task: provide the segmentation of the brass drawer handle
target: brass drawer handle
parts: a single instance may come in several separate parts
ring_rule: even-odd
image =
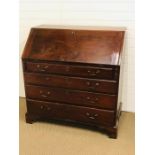
[[[90,116],[90,113],[87,112],[86,115],[89,116]]]
[[[102,71],[98,70],[97,70],[91,73],[91,71],[89,70],[86,72],[90,73],[91,76],[94,76]]]
[[[88,111],[86,114],[87,117],[88,115],[88,118],[93,120],[97,118],[95,117],[98,117],[98,114],[91,115]]]
[[[91,83],[88,81],[86,83],[89,87]]]
[[[40,93],[42,97],[47,98],[49,94],[50,96],[51,92],[49,91],[45,93],[47,94],[43,94],[43,91],[41,90],[38,92]]]
[[[98,101],[99,100],[96,96],[95,100]]]
[[[43,109],[45,107],[42,105],[41,104],[40,109]]]
[[[89,118],[94,120],[95,118],[96,117],[90,116]]]
[[[95,76],[97,74],[95,73],[91,73],[91,71],[90,70],[86,71],[91,74],[88,75]]]
[[[45,70],[50,66],[47,65],[43,67],[42,67],[38,64],[37,63],[37,68],[41,70],[39,71],[45,72],[43,71],[47,71]]]
[[[41,94],[44,92],[41,90],[38,92]],[[47,94],[51,94],[51,92],[49,91],[47,91]]]
[[[100,99],[96,97],[94,102],[94,100],[90,100],[90,99],[92,99],[88,96],[87,95],[86,99],[89,100],[91,101],[89,102],[94,103]]]
[[[40,68],[40,66],[41,65],[37,64],[37,68]]]
[[[42,96],[41,94],[42,97],[47,98],[48,96],[43,94]]]
[[[97,82],[96,83],[95,85],[98,86],[101,84]]]
[[[91,71],[89,70],[86,72],[91,73]]]
[[[45,68],[43,69],[46,69],[50,66],[47,65],[43,67]]]
[[[100,73],[100,70],[97,70],[96,72],[97,74]]]
[[[86,82],[87,86],[90,86],[87,88],[92,89],[96,89],[94,88],[96,87],[92,86],[91,82],[88,81]]]
[[[50,92],[49,90],[47,93],[48,95],[52,93]]]
[[[91,100],[90,99],[89,95],[88,97],[86,97],[87,100]]]
[[[94,104],[94,102],[95,104],[97,100],[98,102],[98,98],[95,98],[95,102],[94,100],[90,100],[90,103]]]

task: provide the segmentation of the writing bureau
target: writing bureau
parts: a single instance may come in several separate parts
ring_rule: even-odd
[[[116,138],[117,134],[118,122],[121,110],[121,105],[119,99],[119,86],[121,58],[125,29],[104,28],[82,27],[47,27],[43,26],[41,27],[36,27],[32,28],[25,46],[22,57],[23,70],[25,89],[27,110],[26,117],[26,123],[32,123],[41,120],[58,120],[80,124],[95,127],[106,132],[111,138]]]

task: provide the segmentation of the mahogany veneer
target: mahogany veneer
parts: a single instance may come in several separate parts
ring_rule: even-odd
[[[109,137],[116,138],[117,136],[117,132],[118,122],[121,110],[120,101],[118,101],[119,91],[119,86],[121,59],[121,55],[123,44],[125,29],[113,30],[96,29],[89,27],[88,29],[84,28],[68,28],[70,27],[63,28],[57,27],[53,28],[35,27],[37,28],[32,28],[25,47],[22,57],[25,87],[27,107],[26,120],[27,123],[31,123],[38,120],[62,120],[66,122],[72,122],[89,126],[94,126],[109,133]]]

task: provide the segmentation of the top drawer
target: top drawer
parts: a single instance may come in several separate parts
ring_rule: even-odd
[[[27,72],[32,72],[49,73],[65,75],[75,76],[84,77],[99,78],[110,79],[114,79],[115,70],[114,69],[109,67],[110,68],[105,67],[105,68],[94,67],[84,66],[77,66],[71,65],[59,64],[43,63],[39,63],[27,62],[25,67]]]

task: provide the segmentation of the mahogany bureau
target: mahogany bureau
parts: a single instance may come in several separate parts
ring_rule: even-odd
[[[26,119],[26,123],[32,123],[41,120],[53,120],[70,122],[94,127],[107,133],[112,138],[117,138],[117,134],[118,122],[121,110],[120,101],[118,100],[119,92],[119,86],[121,58],[125,30],[120,29],[112,30],[101,28],[88,28],[80,27],[76,28],[64,27],[53,27],[49,28],[41,27],[33,27],[31,30],[23,52],[22,59],[27,108]]]

